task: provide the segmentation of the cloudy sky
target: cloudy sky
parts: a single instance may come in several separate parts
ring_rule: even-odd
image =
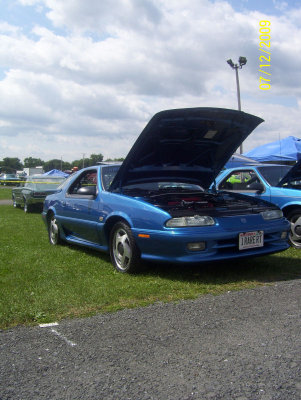
[[[55,157],[70,161],[101,152],[105,158],[124,157],[152,115],[163,109],[206,106],[237,108],[235,73],[225,61],[230,58],[236,63],[239,56],[245,56],[249,62],[239,72],[242,110],[262,117],[266,121],[244,142],[244,151],[289,135],[301,137],[301,4],[299,0],[168,0],[0,0],[0,160],[4,157],[36,157],[46,161]],[[264,55],[259,49],[259,23],[263,19],[271,22],[271,67],[264,69],[271,73],[271,90],[259,89],[260,66],[259,56]]]

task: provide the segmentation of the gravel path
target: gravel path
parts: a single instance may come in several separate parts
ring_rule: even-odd
[[[133,309],[79,320],[63,321],[56,326],[44,327],[17,328],[0,332],[1,363],[0,400],[66,399],[143,400],[149,399],[164,400],[222,399],[253,400],[300,400],[301,394],[301,279],[239,292],[232,292],[217,296],[205,296],[193,301],[185,301],[175,304],[157,304],[145,308]]]
[[[0,201],[0,205],[12,205],[12,200],[2,199]]]

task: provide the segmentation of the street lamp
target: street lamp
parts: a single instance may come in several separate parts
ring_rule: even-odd
[[[237,94],[238,104],[238,110],[241,111],[240,89],[239,82],[238,69],[242,69],[243,66],[246,65],[247,61],[246,57],[239,56],[238,64],[234,64],[232,60],[230,59],[227,60],[227,62],[232,69],[235,69],[236,75]],[[241,143],[240,148],[240,154],[244,153],[243,152],[243,147]]]

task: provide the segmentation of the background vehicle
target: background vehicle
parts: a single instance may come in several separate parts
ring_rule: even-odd
[[[4,174],[0,175],[0,183],[1,185],[10,186],[14,186],[19,185],[19,184],[21,180],[14,174]]]
[[[12,189],[12,198],[14,207],[23,207],[25,212],[29,212],[35,208],[42,208],[43,203],[47,195],[51,194],[55,192],[57,188],[65,179],[61,177],[30,176],[25,178],[25,181],[22,182],[20,186]]]
[[[259,163],[256,165],[252,165],[228,169],[222,172],[216,179],[217,189],[240,193],[248,195],[258,199],[264,199],[278,206],[283,212],[285,216],[291,223],[291,229],[289,237],[291,245],[297,248],[301,248],[301,164],[299,161],[295,166],[264,164]]]
[[[219,193],[208,190],[215,177],[237,147],[262,120],[254,116],[233,110],[204,108],[163,111],[155,115],[144,129],[121,166],[101,165],[84,169],[72,175],[60,186],[55,194],[48,196],[45,201],[42,216],[47,227],[50,243],[55,245],[63,241],[89,247],[110,253],[112,263],[119,272],[134,272],[139,266],[140,259],[173,262],[203,262],[268,254],[288,249],[287,239],[289,224],[278,207],[264,201],[237,194]]]

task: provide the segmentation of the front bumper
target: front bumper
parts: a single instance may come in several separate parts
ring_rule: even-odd
[[[265,255],[283,251],[289,248],[288,240],[280,238],[283,232],[287,232],[287,238],[290,227],[289,222],[284,219],[262,226],[244,228],[241,232],[248,232],[260,230],[264,231],[264,246],[243,250],[239,250],[239,241],[238,236],[240,232],[237,230],[223,230],[218,227],[181,228],[158,231],[133,230],[134,235],[143,259],[170,262],[205,262]],[[188,243],[204,242],[205,246],[204,250],[193,251],[188,249]]]

